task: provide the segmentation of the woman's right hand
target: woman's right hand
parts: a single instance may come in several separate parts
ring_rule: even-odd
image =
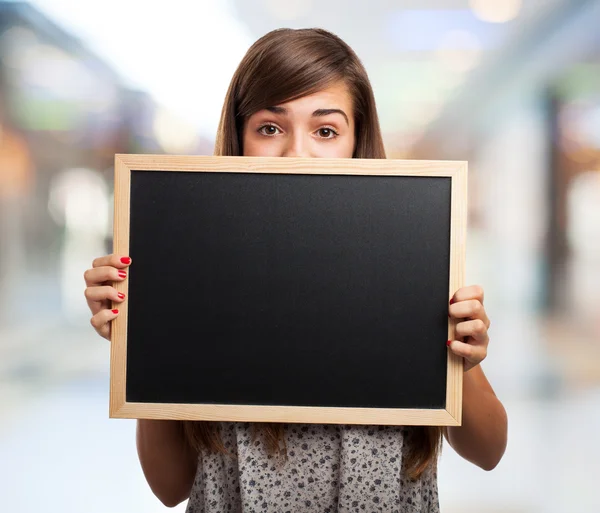
[[[126,269],[131,263],[131,259],[126,256],[112,254],[94,259],[92,267],[84,272],[84,278],[86,283],[85,296],[89,307],[92,313],[91,324],[99,335],[110,341],[111,335],[111,321],[118,316],[118,310],[111,310],[111,301],[122,303],[125,299],[125,295],[120,293],[111,284],[115,282],[124,281],[127,277]]]
[[[137,423],[137,442],[138,456],[146,479],[155,495],[168,507],[172,507],[189,498],[194,481],[198,462],[198,453],[189,446],[179,421],[154,420],[140,419]],[[111,284],[127,279],[127,267],[132,264],[128,256],[112,254],[94,259],[92,267],[83,273],[86,284],[85,297],[92,313],[91,324],[100,335],[110,341],[111,321],[119,315],[110,309],[110,301],[121,303],[125,300]],[[118,274],[125,271],[124,275]]]

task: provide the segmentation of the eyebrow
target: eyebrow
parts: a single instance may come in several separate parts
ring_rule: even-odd
[[[316,109],[312,114],[313,117],[320,117],[325,116],[336,113],[341,114],[344,118],[349,127],[349,121],[348,117],[344,111],[340,109]],[[286,108],[278,106],[272,106],[265,109],[275,114],[287,115],[288,111]]]

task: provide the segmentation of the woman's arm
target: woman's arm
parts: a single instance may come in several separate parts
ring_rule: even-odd
[[[145,477],[155,495],[167,506],[175,506],[189,497],[197,466],[197,454],[189,446],[185,440],[181,423],[176,421],[148,420],[138,420],[137,425],[137,432],[136,436],[138,455]],[[92,314],[91,324],[102,337],[111,340],[111,322],[118,314],[117,310],[110,311],[110,301],[123,302],[125,297],[112,286],[106,286],[107,282],[123,281],[127,275],[126,268],[131,265],[131,257],[112,254],[94,259],[92,268],[85,271],[84,278],[86,283],[85,296]]]
[[[484,307],[484,291],[479,285],[459,289],[452,298],[449,309],[449,316],[459,321],[456,325],[456,336],[462,340],[447,341],[452,353],[464,358],[463,402],[462,426],[458,427],[448,427],[444,432],[449,443],[462,457],[486,470],[495,468],[504,454],[507,442],[507,417],[505,409],[496,396],[481,367],[480,363],[486,358],[489,341],[488,330],[491,324]]]
[[[449,427],[445,432],[446,439],[456,452],[464,458],[485,470],[491,470],[496,467],[505,452],[507,441],[507,415],[502,403],[498,400],[480,365],[477,365],[464,374],[463,389],[463,410],[462,425]]]
[[[166,507],[174,507],[188,498],[194,481],[198,462],[198,455],[189,445],[185,439],[181,423],[177,421],[157,420],[138,420],[136,439],[139,460],[146,479],[153,492]]]

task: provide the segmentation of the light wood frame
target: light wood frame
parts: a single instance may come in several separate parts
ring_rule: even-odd
[[[114,254],[129,255],[130,197],[131,171],[169,171],[255,173],[328,174],[345,175],[389,175],[443,177],[451,178],[451,218],[449,300],[464,281],[467,217],[467,163],[462,161],[435,161],[360,159],[308,159],[286,158],[179,156],[117,154],[115,158],[114,207]],[[126,367],[127,303],[113,303],[112,308],[120,308],[120,314],[112,322],[110,373],[110,392],[109,415],[113,418],[129,418],[256,422],[313,423],[391,425],[423,425],[454,426],[461,425],[462,409],[463,359],[448,351],[446,407],[441,409],[401,409],[236,405],[148,403],[126,402]],[[128,279],[113,284],[118,291],[128,294]],[[455,339],[455,322],[448,320],[448,340]]]

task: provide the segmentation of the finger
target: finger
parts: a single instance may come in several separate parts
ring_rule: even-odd
[[[473,299],[478,300],[482,305],[484,302],[484,292],[482,287],[478,285],[474,285],[472,286],[464,287],[457,290],[451,299],[450,304],[452,304]]]
[[[121,269],[130,266],[132,261],[130,256],[124,255],[111,254],[93,259],[92,267],[96,268],[97,267],[110,266]]]
[[[98,333],[105,338],[109,339],[110,335],[110,322],[117,317],[119,313],[118,309],[111,310],[109,309],[104,309],[95,314],[90,320],[91,324]]]
[[[90,287],[102,285],[108,282],[117,282],[122,281],[127,278],[128,272],[124,269],[120,269],[110,266],[104,266],[86,270],[84,273],[84,279],[87,287]]]
[[[469,344],[460,341],[454,340],[450,342],[449,347],[452,352],[458,356],[462,357],[474,364],[477,364],[484,360],[487,355],[487,349],[485,346]]]
[[[122,302],[125,298],[125,294],[116,290],[114,287],[108,286],[93,286],[85,289],[84,294],[86,298],[90,301],[100,302],[101,301],[109,301]]]
[[[470,337],[478,342],[483,343],[487,342],[488,338],[487,327],[482,319],[475,319],[474,320],[464,321],[457,324],[455,328],[456,336],[462,338]]]
[[[478,300],[475,299],[471,300],[463,301],[459,303],[455,303],[449,306],[449,312],[450,316],[460,319],[468,318],[471,319],[481,319],[485,324],[488,329],[490,325],[490,322],[484,307],[482,303]]]

